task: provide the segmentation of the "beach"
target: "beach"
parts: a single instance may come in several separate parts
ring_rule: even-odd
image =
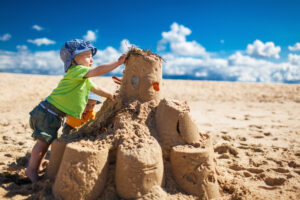
[[[212,142],[217,163],[216,168],[218,181],[223,199],[300,199],[300,85],[253,83],[222,82],[177,80],[163,80],[162,87],[163,94],[162,98],[179,100],[187,103],[190,107],[190,113],[200,132],[210,135]],[[24,172],[33,146],[35,142],[31,137],[32,130],[29,126],[29,113],[38,103],[46,98],[57,85],[62,76],[50,76],[0,73],[0,184],[0,199],[27,199],[42,191],[44,182],[32,185],[26,179]],[[112,92],[120,87],[114,83],[111,77],[92,78],[96,84]],[[197,199],[197,197],[176,191],[176,193],[168,193],[167,199]],[[47,158],[43,166],[46,170],[48,162]],[[100,109],[101,105],[95,108]]]

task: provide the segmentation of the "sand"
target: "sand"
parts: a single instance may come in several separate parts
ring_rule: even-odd
[[[175,99],[187,103],[190,107],[190,114],[195,121],[200,132],[205,133],[211,136],[217,163],[216,169],[218,174],[217,178],[221,189],[223,199],[300,199],[300,85],[266,84],[257,84],[218,82],[192,81],[164,80],[161,86],[163,92],[162,98]],[[12,74],[1,73],[0,88],[0,144],[0,199],[22,199],[35,198],[43,190],[47,190],[45,181],[31,185],[23,174],[34,142],[31,137],[31,132],[28,122],[29,117],[28,112],[52,91],[56,86],[61,77],[57,76],[47,76]],[[179,190],[174,186],[174,192],[170,191],[162,198],[173,199],[197,199],[197,197]],[[94,78],[96,83],[111,91],[116,90],[118,86],[114,84],[110,77]],[[149,195],[148,199],[159,199],[162,193],[160,188],[153,188],[154,192]],[[46,159],[42,166],[46,168],[48,163]],[[106,188],[107,192],[112,188]],[[176,183],[167,183],[171,185]]]

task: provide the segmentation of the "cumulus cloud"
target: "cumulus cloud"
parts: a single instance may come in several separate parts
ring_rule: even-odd
[[[290,56],[290,62],[275,63],[261,59],[254,58],[243,54],[239,51],[238,51],[225,59],[217,58],[208,58],[186,57],[182,57],[172,54],[167,54],[163,57],[167,62],[163,64],[163,73],[165,77],[198,79],[203,80],[217,80],[228,81],[251,82],[265,82],[269,83],[273,82],[294,83],[300,83],[300,72],[299,57],[294,56]]]
[[[281,50],[280,46],[275,46],[273,42],[266,42],[265,44],[259,40],[255,40],[253,44],[248,44],[246,52],[250,55],[254,57],[257,57],[278,58],[280,57],[279,54]]]
[[[28,50],[25,46],[17,46],[18,51],[16,52],[6,51],[0,50],[0,71],[3,72],[19,73],[42,74],[49,74],[54,75],[63,74],[63,65],[61,60],[60,62],[59,51],[42,51],[32,52]]]
[[[291,65],[295,65],[300,67],[300,55],[293,54],[289,54],[288,57],[289,62]]]
[[[60,59],[59,50],[51,51],[41,51],[33,52],[25,45],[16,45],[17,52],[0,50],[0,72],[23,73],[38,74],[42,74],[59,75],[64,74],[63,63]],[[93,67],[94,66],[112,61],[118,59],[123,52],[120,50],[124,49],[124,44],[127,43],[131,45],[128,40],[124,39],[120,44],[119,50],[109,46],[104,49],[98,49],[97,54],[93,57],[94,61]],[[124,69],[124,65],[112,71],[110,74],[122,75]]]
[[[0,37],[0,41],[7,41],[11,39],[9,38],[13,37],[8,33],[5,34],[1,36]]]
[[[83,36],[83,39],[87,41],[92,41],[90,42],[96,41],[97,37],[96,36],[96,32],[92,31],[93,30],[88,30],[86,34],[86,35]]]
[[[300,43],[295,43],[294,46],[288,46],[288,49],[291,51],[299,51],[300,49]]]
[[[103,63],[111,62],[112,61],[117,60],[122,53],[126,53],[129,49],[131,47],[136,45],[130,43],[129,40],[125,39],[123,39],[120,44],[119,50],[118,50],[113,47],[109,46],[102,50],[98,49],[97,54],[93,57],[94,61],[94,66],[97,66]],[[117,68],[108,74],[110,75],[114,74],[115,75],[122,75],[124,69],[124,65],[122,66]]]
[[[194,53],[183,53],[178,51],[183,49],[187,52],[190,52],[185,49],[197,49],[200,44],[195,41],[187,41],[186,36],[191,34],[191,30],[181,25],[173,23],[169,32],[163,32],[162,38],[159,42],[165,49],[158,51],[166,62],[163,62],[163,74],[164,78],[183,78],[203,80],[231,81],[250,82],[257,82],[300,83],[300,55],[293,54],[289,54],[285,62],[275,62],[265,59],[269,56],[257,56],[241,50],[235,52],[227,57],[222,57],[215,53],[209,53],[204,49],[201,55]],[[0,50],[0,72],[36,73],[43,74],[63,74],[63,64],[60,60],[59,55],[59,50],[55,51],[43,51],[31,52],[29,48],[25,45],[18,45],[16,52]],[[98,49],[97,53],[94,57],[94,66],[104,63],[110,62],[117,59],[123,52],[127,52],[129,47],[133,45],[127,39],[123,39],[120,43],[120,47],[116,48],[109,46],[103,49]],[[122,76],[124,66],[117,68],[107,75],[118,75]],[[263,50],[264,53],[270,55],[277,55],[279,52],[271,54],[268,50]],[[268,44],[260,45],[265,49]],[[255,48],[259,46],[254,41]],[[275,45],[269,47],[271,47],[276,49]]]
[[[134,46],[136,45],[130,44],[129,40],[125,39],[124,38],[121,42],[120,49],[119,47],[120,52],[125,53],[133,46]]]
[[[27,51],[28,49],[29,48],[25,45],[17,45],[16,47],[18,51]]]
[[[190,35],[192,32],[190,29],[182,25],[176,24],[178,23],[174,23],[170,26],[171,30],[167,32],[163,32],[162,35],[162,39],[158,42],[157,49],[159,51],[164,51],[167,49],[167,45],[169,45],[171,52],[179,56],[209,56],[204,47],[200,44],[195,41],[186,41],[186,36]]]
[[[229,71],[230,71],[232,76],[235,77],[237,81],[248,82],[276,82],[272,74],[277,71],[281,69],[281,65],[275,63],[260,59],[258,59],[248,56],[244,55],[240,52],[236,52],[236,53],[232,55],[228,58]]]
[[[165,77],[187,77],[195,79],[207,79],[208,77],[217,80],[219,80],[220,76],[221,76],[222,72],[218,73],[215,72],[220,71],[223,69],[227,66],[227,60],[225,59],[214,59],[208,58],[202,59],[204,58],[190,57],[182,56],[180,57],[176,55],[169,53],[171,54],[166,54],[162,57],[166,60],[166,63],[163,63],[163,73]]]
[[[43,30],[44,28],[38,25],[34,25],[33,24],[32,29],[39,31]]]
[[[28,39],[27,42],[32,43],[38,46],[45,45],[55,44],[56,42],[47,38],[39,38],[32,40],[33,39]]]

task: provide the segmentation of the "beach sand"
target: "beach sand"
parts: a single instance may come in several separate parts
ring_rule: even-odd
[[[187,102],[191,109],[191,114],[197,125],[200,132],[209,134],[211,136],[217,162],[218,181],[220,185],[221,193],[224,199],[300,199],[300,85],[245,83],[195,81],[171,80],[164,80],[162,85],[163,97],[167,99],[174,99]],[[24,174],[34,142],[31,136],[31,130],[29,126],[29,112],[57,86],[61,76],[46,76],[0,73],[0,184],[0,199],[26,199],[31,198],[44,189],[44,183],[30,184]],[[115,91],[118,87],[110,77],[93,78],[95,83],[110,91]],[[176,193],[168,194],[167,199],[197,199],[197,197],[176,191]],[[46,159],[42,166],[46,168],[48,163]]]

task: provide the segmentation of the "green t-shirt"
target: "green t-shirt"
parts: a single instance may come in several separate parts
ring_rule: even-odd
[[[57,108],[67,114],[80,119],[83,112],[86,106],[88,100],[88,96],[90,91],[95,85],[90,78],[83,78],[92,68],[80,65],[76,65],[70,67],[65,75],[58,85],[46,99],[49,102]]]

